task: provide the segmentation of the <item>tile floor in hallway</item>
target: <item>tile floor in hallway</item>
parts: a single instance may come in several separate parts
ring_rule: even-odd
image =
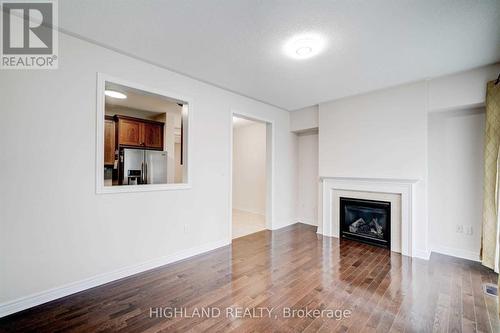
[[[233,216],[232,237],[233,239],[261,231],[266,229],[265,222],[265,216],[260,214],[251,213],[236,209],[233,209]]]

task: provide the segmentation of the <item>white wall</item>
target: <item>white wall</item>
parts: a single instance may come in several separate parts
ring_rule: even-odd
[[[319,185],[318,166],[318,133],[305,133],[298,136],[298,195],[297,216],[297,220],[303,223],[314,225],[318,225],[318,189]]]
[[[496,78],[500,71],[500,63],[494,65],[486,66],[471,70],[462,72],[455,74],[429,80],[429,111],[442,111],[475,107],[484,105],[486,93],[485,89],[487,82]]]
[[[425,81],[343,99],[319,105],[319,177],[391,178],[402,179],[419,179],[416,190],[416,222],[413,230],[415,255],[426,258],[428,252],[427,231],[426,187],[427,177],[427,132],[426,87]]]
[[[124,274],[161,264],[168,260],[230,243],[229,225],[230,211],[229,185],[231,109],[274,121],[275,159],[274,190],[273,229],[294,223],[296,194],[296,136],[290,132],[288,112],[229,92],[60,33],[59,69],[48,71],[3,71],[0,75],[0,108],[2,115],[0,126],[0,140],[2,171],[0,202],[0,311],[6,303],[41,292],[36,300],[41,301],[115,278]],[[187,190],[96,195],[95,184],[96,128],[96,75],[97,71],[164,91],[173,91],[192,99],[193,120],[189,127],[193,134],[189,147],[192,151],[192,188]],[[31,303],[29,299],[11,304],[14,310]],[[67,289],[46,293],[49,288],[58,288],[65,284]]]
[[[319,164],[319,172],[321,176],[380,178],[424,178],[426,173],[425,169],[426,165],[426,128],[425,83],[418,83],[344,99],[320,105]]]
[[[256,214],[265,215],[266,210],[266,126],[264,123],[255,122],[252,124],[238,127],[234,127],[233,134],[233,208]]]
[[[429,211],[430,243],[434,251],[475,260],[479,259],[482,213],[485,121],[484,109],[467,110],[433,113],[429,114]],[[459,225],[463,225],[463,232],[456,232]],[[472,234],[468,234],[468,228],[472,228]]]
[[[317,105],[312,106],[293,111],[290,114],[290,130],[296,132],[300,132],[309,131],[313,129],[317,129],[319,124],[318,118],[319,106]]]

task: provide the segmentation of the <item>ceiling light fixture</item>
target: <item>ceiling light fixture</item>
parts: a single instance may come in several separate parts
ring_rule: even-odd
[[[126,99],[127,97],[126,95],[120,92],[112,90],[105,90],[105,95],[109,97],[120,99]]]
[[[284,50],[285,54],[292,58],[297,59],[305,59],[310,58],[320,53],[324,48],[326,43],[322,37],[318,34],[312,33],[304,34],[297,35],[293,37],[286,42],[284,46]]]

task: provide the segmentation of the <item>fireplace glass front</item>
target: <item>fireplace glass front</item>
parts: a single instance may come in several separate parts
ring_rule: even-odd
[[[391,203],[389,202],[340,197],[340,233],[342,238],[346,238],[384,247],[390,249],[390,225],[391,219],[390,215],[391,209]]]

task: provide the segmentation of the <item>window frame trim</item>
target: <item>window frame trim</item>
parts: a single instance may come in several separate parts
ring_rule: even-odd
[[[96,180],[96,194],[129,193],[159,191],[183,190],[192,188],[192,156],[192,136],[191,132],[193,113],[193,100],[187,96],[174,92],[147,86],[143,84],[115,77],[101,72],[97,72],[96,99],[96,162],[95,170]],[[124,186],[104,186],[104,132],[105,110],[105,90],[106,82],[109,82],[152,93],[166,97],[184,103],[188,105],[187,123],[183,126],[185,146],[183,150],[187,150],[184,162],[186,169],[187,182],[183,183],[161,184],[130,185]]]

